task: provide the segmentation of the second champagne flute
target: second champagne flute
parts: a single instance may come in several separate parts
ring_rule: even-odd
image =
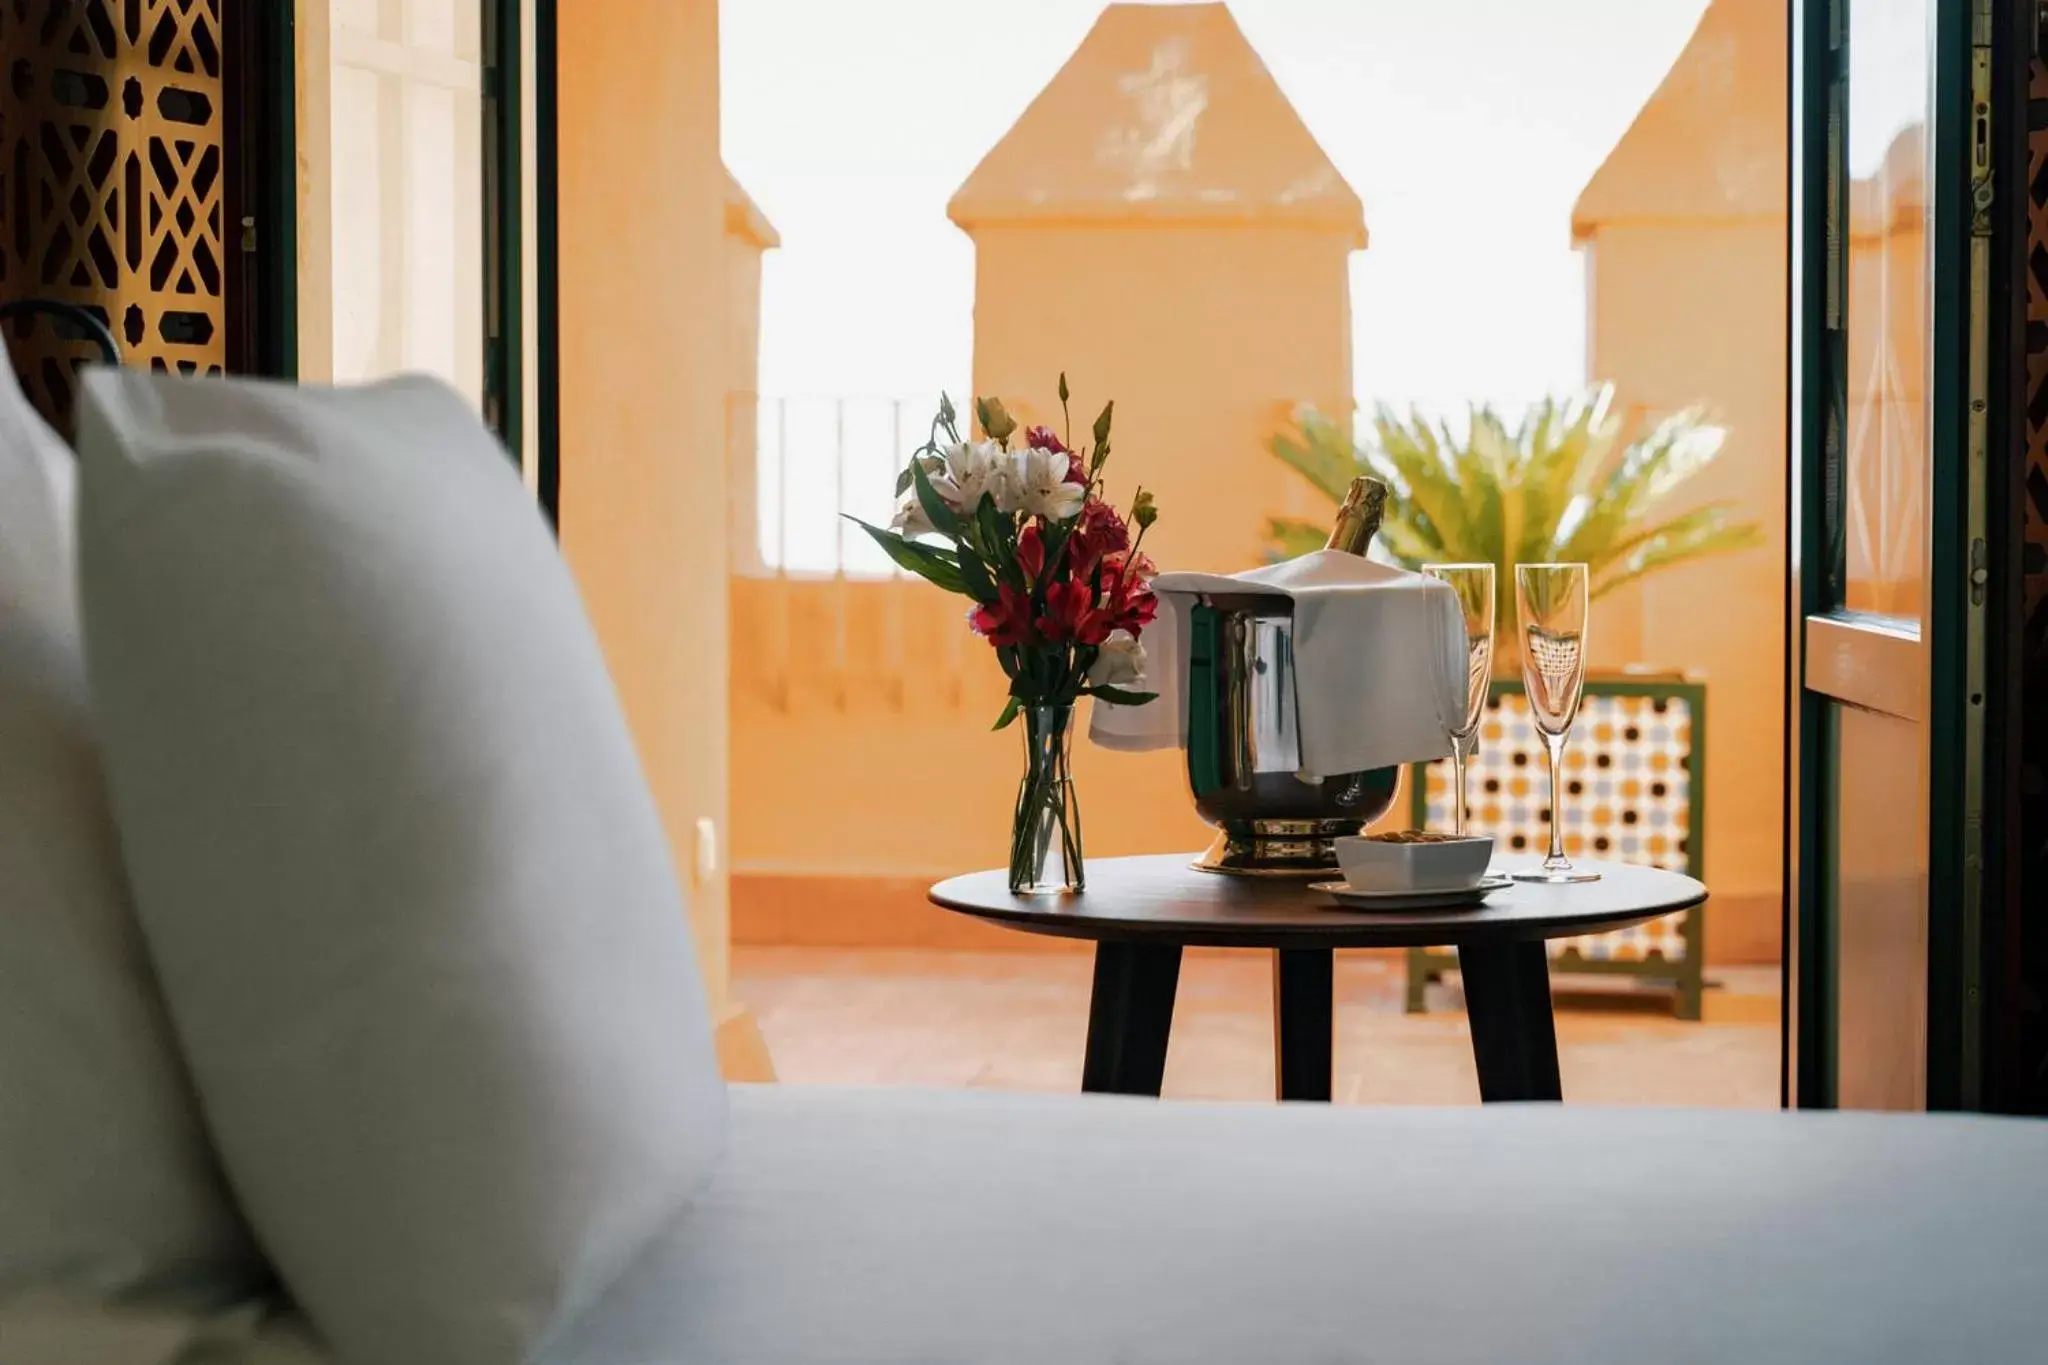
[[[1548,854],[1538,869],[1512,874],[1519,881],[1553,883],[1598,881],[1600,874],[1576,869],[1565,854],[1563,835],[1563,750],[1582,698],[1586,656],[1586,633],[1589,604],[1589,568],[1584,564],[1534,563],[1517,565],[1517,604],[1524,679],[1529,708],[1548,755],[1550,790],[1550,837]]]
[[[1490,563],[1423,564],[1422,573],[1448,583],[1458,597],[1466,634],[1468,683],[1467,703],[1461,726],[1450,734],[1453,752],[1454,832],[1462,837],[1467,831],[1466,765],[1474,747],[1487,700],[1491,675],[1496,609],[1496,567]]]

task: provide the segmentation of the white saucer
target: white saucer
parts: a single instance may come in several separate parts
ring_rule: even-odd
[[[1396,911],[1461,908],[1479,905],[1489,894],[1512,887],[1513,883],[1507,876],[1489,875],[1469,886],[1426,890],[1402,889],[1380,890],[1356,890],[1343,881],[1331,881],[1312,884],[1309,889],[1329,896],[1347,909],[1375,911]]]

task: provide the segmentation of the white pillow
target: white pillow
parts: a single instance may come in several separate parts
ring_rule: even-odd
[[[83,385],[81,550],[90,673],[141,921],[230,1181],[287,1284],[343,1360],[488,1365],[520,1361],[610,1280],[707,1174],[723,1138],[725,1108],[694,951],[667,844],[593,633],[543,520],[502,451],[453,392],[413,378],[347,391],[100,372]]]
[[[217,1172],[132,916],[88,709],[78,627],[70,517],[74,471],[71,453],[29,407],[0,349],[0,1299],[31,1286],[56,1286],[110,1297],[162,1295],[204,1301],[231,1294],[261,1269]]]

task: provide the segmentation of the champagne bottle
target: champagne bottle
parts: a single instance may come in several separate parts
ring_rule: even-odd
[[[1339,509],[1325,548],[1365,556],[1372,540],[1380,528],[1389,491],[1388,485],[1374,478],[1359,476],[1354,478]]]

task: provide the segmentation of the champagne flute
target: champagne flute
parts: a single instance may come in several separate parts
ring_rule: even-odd
[[[1492,667],[1492,652],[1496,615],[1496,567],[1490,563],[1423,564],[1422,573],[1447,583],[1458,596],[1466,634],[1468,683],[1467,704],[1461,726],[1451,733],[1453,768],[1454,806],[1454,832],[1462,837],[1467,830],[1467,798],[1466,765],[1474,747],[1487,700]]]
[[[1584,683],[1586,630],[1589,605],[1589,570],[1585,564],[1532,563],[1517,565],[1518,628],[1521,634],[1523,673],[1529,707],[1548,754],[1550,789],[1550,837],[1548,854],[1539,868],[1513,874],[1517,881],[1550,883],[1572,883],[1599,880],[1599,874],[1577,870],[1565,855],[1562,828],[1563,785],[1562,760],[1566,740],[1579,708]]]

